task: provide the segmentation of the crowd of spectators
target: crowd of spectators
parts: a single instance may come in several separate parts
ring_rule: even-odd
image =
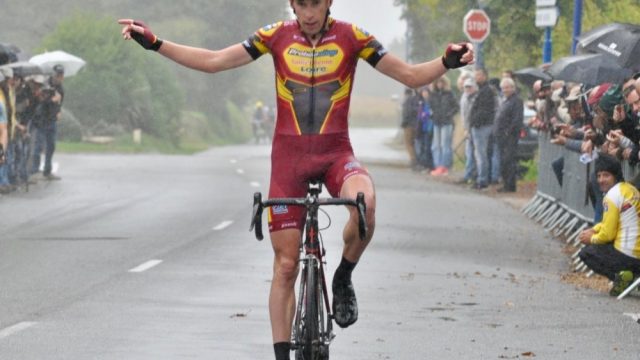
[[[640,161],[640,73],[620,83],[605,83],[594,86],[571,82],[538,80],[525,92],[531,95],[523,99],[524,94],[518,88],[511,72],[505,71],[500,79],[489,79],[487,72],[480,68],[471,73],[463,72],[457,80],[458,100],[455,105],[451,100],[453,94],[444,81],[417,91],[406,89],[402,122],[411,168],[436,176],[447,176],[451,166],[449,155],[452,151],[450,120],[453,115],[459,112],[464,134],[465,154],[463,174],[458,183],[470,184],[472,188],[481,190],[498,181],[502,183],[499,192],[516,192],[517,162],[516,158],[518,138],[523,126],[529,126],[548,136],[551,146],[561,146],[580,155],[580,161],[585,164],[593,162],[589,183],[589,197],[594,210],[593,227],[584,230],[578,238],[585,245],[579,256],[590,269],[610,279],[614,283],[609,294],[618,295],[640,275],[640,194],[637,189],[640,185],[640,173],[626,182],[622,174],[622,163],[627,162],[633,169]],[[539,166],[550,166],[559,184],[563,185],[565,160],[563,155],[549,163]],[[524,107],[534,110],[535,115],[524,125]],[[452,93],[444,96],[443,90]]]
[[[449,80],[445,77],[440,78],[431,85],[418,90],[406,89],[402,115],[402,126],[411,168],[435,176],[448,176],[453,165],[454,149],[453,143],[454,125],[454,116],[459,113],[461,118],[464,132],[465,156],[464,176],[457,182],[467,184],[475,189],[482,190],[493,184],[503,183],[498,192],[516,192],[516,170],[517,162],[515,157],[517,142],[523,122],[523,104],[514,80],[509,73],[505,73],[502,78],[491,82],[485,69],[479,68],[472,72],[463,72],[457,80],[457,89],[452,89]]]
[[[61,111],[64,94],[63,82],[64,76],[64,68],[61,64],[53,66],[53,73],[49,75],[37,74],[25,76],[22,72],[20,67],[12,67],[9,63],[0,67],[0,194],[7,194],[14,191],[21,185],[33,184],[39,180],[59,180],[60,177],[52,173],[52,157],[55,150],[57,123],[61,115]],[[44,152],[44,164],[41,165],[41,156]]]
[[[637,189],[640,184],[640,176],[624,180],[621,163],[627,162],[633,169],[640,159],[640,117],[640,73],[632,77],[620,83],[604,83],[589,87],[585,84],[538,80],[533,86],[533,92],[536,96],[535,102],[536,116],[531,121],[531,126],[549,134],[551,143],[580,154],[580,161],[586,164],[594,162],[596,169],[589,175],[589,195],[594,211],[594,226],[582,232],[579,237],[584,246],[579,256],[590,269],[610,279],[614,283],[609,294],[617,296],[640,274],[640,220],[640,195]],[[560,186],[564,183],[565,158],[561,156],[550,164]]]

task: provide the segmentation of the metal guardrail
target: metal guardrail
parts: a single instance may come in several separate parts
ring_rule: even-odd
[[[586,272],[588,277],[594,273],[579,259],[578,255],[583,246],[578,239],[579,232],[593,225],[594,211],[588,193],[589,180],[593,173],[593,166],[583,164],[580,160],[580,154],[566,149],[562,146],[551,144],[549,132],[538,132],[539,150],[537,189],[536,195],[523,207],[522,212],[530,218],[541,224],[549,232],[554,236],[565,238],[567,243],[573,245],[577,250],[572,256],[572,265],[575,271]],[[564,156],[563,184],[560,185],[552,167],[552,162]],[[626,162],[622,168],[626,178],[631,178],[635,171]]]

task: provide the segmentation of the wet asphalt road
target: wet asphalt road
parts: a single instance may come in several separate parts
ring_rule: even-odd
[[[268,241],[258,243],[248,231],[252,192],[265,191],[268,181],[268,150],[267,146],[224,147],[193,156],[171,156],[57,155],[63,181],[37,184],[29,193],[17,193],[0,199],[0,359],[272,359],[272,351],[267,305],[272,253]],[[506,202],[458,187],[432,181],[404,169],[370,164],[378,192],[377,228],[374,240],[353,276],[360,303],[360,321],[349,330],[337,330],[337,337],[331,348],[332,359],[606,359],[638,359],[640,326],[622,313],[640,313],[640,297],[617,301],[595,291],[577,289],[559,280],[569,267],[560,243]],[[347,213],[342,209],[331,209],[332,228],[324,232],[330,277],[339,260],[341,226]]]

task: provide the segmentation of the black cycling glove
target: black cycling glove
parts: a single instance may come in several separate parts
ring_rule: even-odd
[[[462,56],[468,51],[467,43],[460,43],[456,44],[462,47],[458,50],[453,50],[453,44],[449,44],[446,50],[444,55],[442,57],[442,62],[446,69],[453,69],[465,66],[468,64],[461,61]]]
[[[157,51],[161,46],[163,42],[160,38],[158,38],[144,22],[135,19],[134,24],[143,28],[145,32],[141,33],[131,30],[131,37],[144,48],[148,50],[152,50]]]

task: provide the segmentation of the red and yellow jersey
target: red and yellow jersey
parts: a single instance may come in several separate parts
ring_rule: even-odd
[[[264,27],[242,44],[254,60],[267,53],[271,54],[275,63],[277,95],[277,112],[278,116],[275,132],[280,135],[313,135],[347,133],[350,98],[357,61],[362,58],[374,67],[387,52],[381,44],[370,34],[354,25],[328,18],[328,29],[314,47],[302,32],[296,20],[280,22]]]

